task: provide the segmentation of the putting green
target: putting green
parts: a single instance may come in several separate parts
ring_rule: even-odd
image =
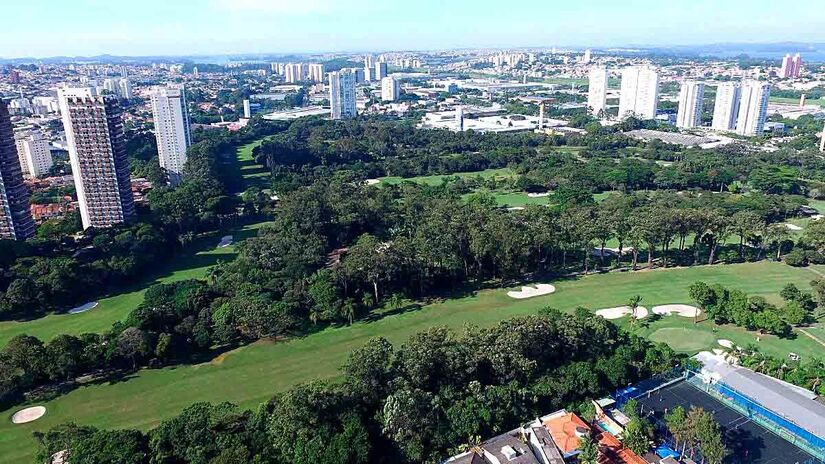
[[[704,331],[687,328],[660,328],[651,333],[648,337],[651,341],[665,343],[669,345],[677,352],[692,353],[713,348],[717,343],[713,335]]]

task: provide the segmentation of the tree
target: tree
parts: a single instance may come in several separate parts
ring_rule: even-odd
[[[581,464],[599,464],[599,451],[596,442],[589,436],[582,437],[580,441],[578,461]]]
[[[647,433],[647,431],[642,419],[638,417],[634,417],[628,423],[625,428],[623,435],[624,444],[636,454],[643,455],[650,450],[650,438]]]
[[[638,320],[637,317],[637,311],[642,298],[640,295],[634,295],[629,298],[627,305],[630,309],[631,314],[631,319],[630,324],[635,325]]]
[[[130,327],[122,331],[117,337],[116,353],[122,357],[130,360],[133,369],[136,369],[138,361],[152,352],[150,345],[150,341],[147,333],[135,327]]]

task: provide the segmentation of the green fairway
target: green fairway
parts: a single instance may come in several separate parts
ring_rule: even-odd
[[[691,328],[685,327],[663,327],[655,330],[647,336],[651,341],[669,344],[675,351],[682,352],[693,353],[707,348],[716,344],[716,339],[712,334]]]
[[[237,161],[242,179],[243,179],[241,192],[251,187],[256,187],[264,189],[269,187],[269,180],[270,174],[269,170],[265,167],[256,163],[253,157],[253,149],[259,146],[263,143],[264,139],[259,140],[249,143],[238,148],[236,154]]]
[[[448,179],[456,177],[463,178],[472,178],[479,176],[485,179],[491,178],[502,179],[507,179],[515,177],[515,173],[508,168],[501,168],[499,169],[489,169],[481,171],[471,172],[463,172],[446,175],[421,176],[408,178],[396,177],[383,177],[378,180],[383,184],[396,185],[406,181],[429,185],[440,185],[444,179]]]
[[[579,306],[597,309],[625,304],[631,295],[640,294],[646,307],[670,303],[691,303],[686,289],[696,280],[722,284],[779,302],[778,291],[789,281],[806,290],[814,274],[810,271],[766,261],[739,265],[700,266],[689,268],[604,274],[556,281],[557,293],[525,300],[515,300],[506,295],[506,289],[485,290],[445,300],[398,314],[376,314],[377,320],[333,328],[284,342],[263,341],[231,351],[203,364],[142,370],[122,381],[85,386],[44,404],[49,412],[41,420],[25,425],[12,425],[9,418],[20,406],[2,412],[0,424],[0,463],[30,462],[35,446],[30,433],[68,421],[104,427],[135,427],[146,429],[176,414],[184,407],[196,401],[232,401],[244,407],[255,407],[275,392],[309,380],[336,378],[348,352],[375,336],[382,336],[394,343],[402,343],[412,334],[435,325],[444,325],[459,329],[467,322],[484,327],[517,315],[531,314],[548,305],[568,312]],[[717,338],[729,339],[740,345],[754,343],[757,335],[735,327],[716,327],[707,321],[694,326],[691,318],[669,316],[648,324],[643,321],[630,329],[646,336],[662,328],[682,328],[704,332],[703,343],[681,348],[690,352],[712,348]],[[806,336],[785,340],[763,335],[758,345],[768,353],[783,357],[791,350],[805,357],[822,352],[822,346]]]
[[[84,313],[76,314],[51,314],[31,321],[0,321],[0,346],[4,346],[12,337],[23,333],[35,336],[43,340],[48,340],[59,334],[77,335],[91,332],[100,333],[110,328],[113,323],[126,317],[142,300],[146,288],[157,283],[165,283],[189,279],[205,279],[207,270],[219,260],[232,260],[236,254],[234,244],[224,248],[215,248],[221,235],[233,235],[236,242],[255,235],[258,229],[267,222],[263,222],[232,228],[223,233],[214,234],[199,239],[169,262],[161,265],[138,283],[130,290],[100,299],[97,307]]]

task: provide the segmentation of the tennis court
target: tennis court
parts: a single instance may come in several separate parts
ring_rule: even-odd
[[[637,399],[646,416],[651,410],[655,418],[662,421],[665,413],[678,406],[688,410],[692,407],[700,407],[713,414],[725,433],[725,442],[732,454],[724,462],[731,464],[800,464],[820,462],[806,452],[768,430],[686,381],[681,381],[644,396]]]

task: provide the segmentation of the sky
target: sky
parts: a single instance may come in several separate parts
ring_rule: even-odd
[[[232,53],[287,53],[442,49],[446,48],[560,46],[692,45],[725,42],[825,42],[825,9],[819,0],[403,0],[0,0],[0,57],[92,56],[102,54],[135,56],[148,55],[210,55]]]

